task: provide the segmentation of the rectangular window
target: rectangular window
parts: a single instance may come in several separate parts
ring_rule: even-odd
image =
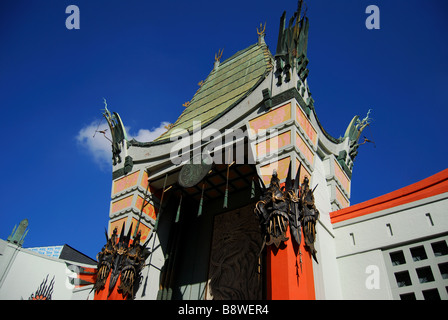
[[[409,273],[406,269],[406,271],[398,272],[394,274],[395,276],[398,287],[403,287],[412,285],[412,284]]]
[[[416,270],[420,283],[425,283],[434,281],[434,277],[432,273],[431,269],[428,265],[427,267],[419,268],[416,269]]]
[[[448,249],[447,245],[445,241],[438,241],[440,242],[431,243],[431,244],[434,254],[436,257],[446,255],[448,254]]]
[[[448,261],[447,263],[443,263],[438,265],[440,272],[441,275],[443,279],[448,279]]]
[[[412,257],[413,257],[413,261],[419,261],[427,259],[427,256],[425,250],[423,246],[419,246],[410,249]]]
[[[383,249],[383,258],[387,269],[388,279],[390,282],[393,298],[397,300],[428,300],[437,299],[446,300],[448,296],[448,238],[446,235],[429,239],[406,243],[400,246],[391,247]]]
[[[410,293],[400,294],[400,299],[403,300],[416,300],[416,297],[414,292],[412,292]]]
[[[422,291],[423,295],[425,300],[439,300],[441,299],[439,293],[437,289],[428,289],[430,290],[426,290]]]
[[[403,251],[398,251],[394,252],[391,252],[390,254],[390,258],[393,266],[404,264],[406,263],[405,257],[404,256]]]

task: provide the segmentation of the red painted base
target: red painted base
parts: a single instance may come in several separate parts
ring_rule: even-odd
[[[105,284],[104,289],[99,291],[100,292],[95,292],[94,299],[95,300],[126,300],[126,299],[122,294],[118,292],[117,288],[118,288],[121,282],[119,277],[112,292],[108,296],[108,290],[110,282],[110,273]]]
[[[297,245],[293,243],[288,227],[288,230],[286,234],[289,240],[282,244],[278,249],[274,246],[267,247],[267,299],[272,300],[315,300],[314,278],[312,262],[312,258],[309,252],[305,250],[303,235],[300,248],[302,259],[302,264],[300,267],[300,260],[299,249]]]

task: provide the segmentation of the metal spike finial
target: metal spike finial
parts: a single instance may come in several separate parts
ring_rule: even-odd
[[[217,54],[216,52],[215,55],[215,62],[219,62],[221,58],[223,53],[223,49],[219,49]]]
[[[258,44],[261,45],[265,44],[265,39],[264,41],[266,26],[266,21],[264,25],[264,27],[262,23],[260,23],[260,28],[259,30],[257,26],[258,41]]]
[[[219,49],[218,53],[215,53],[215,57],[214,68],[213,68],[214,70],[218,68],[220,64],[220,60],[222,56],[223,52],[223,49]]]
[[[257,26],[257,34],[260,36],[265,35],[266,25],[266,21],[264,25],[264,27],[262,23],[260,23],[260,28],[259,30]]]

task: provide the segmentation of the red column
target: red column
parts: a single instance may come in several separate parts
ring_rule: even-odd
[[[109,274],[105,284],[104,289],[101,290],[97,292],[95,292],[94,299],[95,300],[126,300],[126,296],[125,298],[119,291],[118,293],[118,288],[121,282],[120,276],[118,279],[111,293],[109,295],[109,288],[111,275]]]
[[[312,258],[309,252],[305,250],[303,234],[300,249],[302,256],[302,268],[300,268],[300,259],[298,246],[293,244],[291,236],[288,228],[286,235],[290,238],[278,248],[272,245],[267,248],[267,298],[270,300],[314,300],[315,296]]]

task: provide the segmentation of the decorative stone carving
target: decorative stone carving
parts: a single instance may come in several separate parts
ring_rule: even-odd
[[[141,277],[141,271],[144,265],[145,257],[144,250],[147,244],[140,245],[140,231],[133,240],[132,244],[130,244],[132,224],[126,237],[124,234],[125,222],[123,224],[120,237],[117,236],[117,228],[114,229],[112,235],[109,239],[106,233],[107,242],[98,255],[97,277],[93,289],[97,292],[104,290],[108,277],[109,279],[108,297],[115,289],[118,278],[120,280],[117,291],[122,295],[123,299],[133,299]]]
[[[306,176],[299,187],[299,181],[301,165],[298,170],[294,182],[291,178],[291,163],[290,165],[284,188],[280,186],[279,180],[276,171],[273,172],[269,188],[266,188],[263,184],[263,195],[260,201],[256,202],[255,212],[259,219],[260,225],[264,239],[264,244],[268,246],[274,244],[277,248],[289,239],[286,235],[288,227],[295,243],[300,246],[302,237],[301,233],[303,228],[303,233],[305,241],[305,247],[312,255],[317,263],[316,252],[314,245],[316,237],[316,223],[319,217],[319,212],[314,203],[313,190],[309,190],[309,181]]]
[[[253,204],[240,209],[221,214],[215,217],[209,272],[209,294],[216,300],[247,300],[262,299],[262,283],[261,276],[258,269],[259,265],[259,255],[262,245],[262,239],[257,221],[253,213]]]

